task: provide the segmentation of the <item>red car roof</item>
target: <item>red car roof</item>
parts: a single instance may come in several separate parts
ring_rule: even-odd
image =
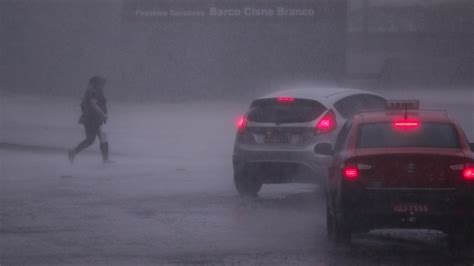
[[[357,121],[361,123],[388,122],[395,120],[405,119],[405,111],[393,110],[388,111],[384,111],[368,112],[358,114],[354,116],[354,121]],[[414,119],[427,122],[449,122],[453,123],[454,121],[450,118],[446,112],[442,111],[436,111],[414,110],[409,110],[406,115],[407,119]]]

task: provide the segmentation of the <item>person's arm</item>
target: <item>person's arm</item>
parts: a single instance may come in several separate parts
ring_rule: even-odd
[[[98,105],[97,103],[97,99],[93,98],[90,101],[90,105],[93,109],[95,111],[100,115],[103,120],[106,120],[107,118],[107,116],[101,109]]]

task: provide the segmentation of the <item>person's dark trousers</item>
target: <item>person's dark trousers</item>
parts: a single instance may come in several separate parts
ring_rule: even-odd
[[[86,123],[88,124],[84,124],[86,136],[86,139],[79,143],[75,149],[74,150],[74,154],[78,154],[80,152],[84,149],[90,146],[94,143],[95,139],[99,132],[100,126],[100,124],[90,123]],[[102,146],[101,149],[102,151]]]
[[[107,162],[108,161],[109,147],[108,142],[102,142],[104,143],[100,143],[100,148],[102,156],[104,162]]]

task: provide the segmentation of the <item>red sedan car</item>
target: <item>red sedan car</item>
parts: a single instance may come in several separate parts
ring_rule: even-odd
[[[350,240],[352,232],[367,232],[373,229],[386,228],[421,228],[439,230],[448,234],[453,243],[466,245],[466,241],[472,240],[474,223],[474,157],[472,149],[461,127],[445,112],[440,112],[413,110],[389,110],[357,114],[344,125],[333,149],[329,143],[318,144],[315,148],[315,153],[332,155],[333,159],[326,182],[327,204],[327,228],[331,240]]]

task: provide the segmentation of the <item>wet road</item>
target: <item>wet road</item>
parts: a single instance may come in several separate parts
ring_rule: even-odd
[[[452,257],[447,250],[444,235],[429,231],[381,231],[356,237],[351,246],[335,248],[327,243],[325,228],[325,202],[318,187],[310,185],[280,185],[264,186],[258,199],[242,199],[237,196],[232,184],[231,155],[235,128],[232,121],[246,109],[246,104],[219,103],[171,104],[112,104],[109,128],[114,164],[101,165],[97,146],[80,155],[74,165],[70,165],[60,147],[67,147],[82,138],[83,130],[75,122],[77,111],[72,107],[78,104],[72,99],[47,99],[35,97],[11,96],[2,110],[15,116],[3,115],[1,141],[31,145],[43,145],[32,150],[0,145],[0,213],[0,265],[193,265],[198,264],[223,265],[474,265],[474,251],[457,258]],[[427,108],[446,108],[459,119],[472,142],[474,134],[473,94],[458,93],[456,99],[450,91],[450,97],[435,95],[428,101],[423,101]]]
[[[216,170],[221,163],[228,167],[228,162],[183,162],[172,164],[149,158],[116,157],[117,162],[109,165],[99,164],[97,154],[85,154],[72,166],[67,163],[63,154],[9,150],[2,149],[0,153],[2,161],[0,204],[2,213],[1,239],[1,265],[157,265],[161,264],[182,265],[206,264],[215,265],[400,265],[473,265],[474,257],[469,254],[456,258],[449,255],[443,234],[427,231],[384,231],[357,236],[351,246],[337,248],[327,244],[325,229],[325,204],[318,187],[309,185],[283,185],[265,186],[259,198],[239,198],[233,189],[230,173]]]

